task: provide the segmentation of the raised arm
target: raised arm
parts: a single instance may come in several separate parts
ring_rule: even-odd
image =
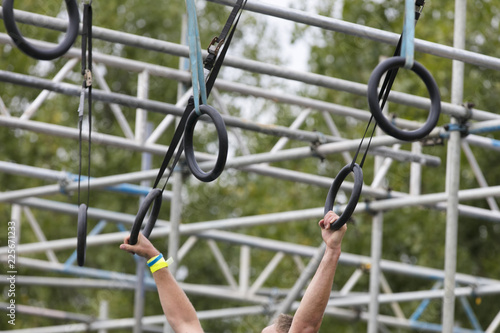
[[[187,296],[177,283],[167,267],[160,269],[153,273],[153,277],[157,286],[160,301],[165,315],[174,332],[179,333],[194,333],[203,332],[195,310]],[[133,245],[129,245],[129,237],[124,238],[124,243],[120,245],[120,249],[144,257],[148,260],[156,256],[160,253],[142,233],[139,233],[137,244]]]
[[[329,229],[331,223],[335,222],[339,218],[334,212],[330,211],[325,216],[319,223],[321,230],[323,239],[326,245],[326,249],[322,259],[308,287],[294,316],[289,333],[315,333],[319,331],[326,306],[328,302],[333,283],[334,278],[337,265],[341,252],[341,245],[342,239],[347,229],[346,225],[337,231],[333,231]]]

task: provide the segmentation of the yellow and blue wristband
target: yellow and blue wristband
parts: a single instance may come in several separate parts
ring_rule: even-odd
[[[153,273],[162,268],[167,267],[173,263],[173,259],[171,257],[169,258],[165,261],[165,260],[162,254],[156,255],[158,256],[153,257],[147,261],[147,264],[151,271],[151,273]]]

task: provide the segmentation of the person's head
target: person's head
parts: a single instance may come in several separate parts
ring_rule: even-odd
[[[280,314],[276,319],[273,324],[263,329],[261,333],[288,333],[291,326],[293,320],[293,316],[286,314]]]

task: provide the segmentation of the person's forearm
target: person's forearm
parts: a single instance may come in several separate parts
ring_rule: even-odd
[[[190,333],[203,332],[198,319],[194,308],[184,292],[177,283],[168,268],[163,268],[152,274],[156,283],[161,304],[167,320],[172,328],[176,333]]]
[[[293,329],[293,332],[317,332],[320,328],[325,309],[328,302],[331,290],[339,257],[341,252],[340,248],[336,249],[327,248],[315,274],[308,287],[302,299],[299,307],[294,317],[294,323],[299,325]]]

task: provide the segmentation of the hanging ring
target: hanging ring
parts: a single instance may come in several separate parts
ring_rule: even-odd
[[[75,0],[65,0],[69,18],[69,22],[65,37],[61,43],[52,49],[40,48],[36,47],[26,40],[18,28],[15,21],[13,8],[14,4],[14,0],[4,0],[2,5],[4,24],[9,35],[18,48],[26,54],[38,60],[52,60],[61,56],[67,52],[73,45],[77,37],[79,30],[79,23],[80,23],[78,6]]]
[[[139,210],[136,216],[131,232],[129,240],[129,245],[135,245],[137,242],[139,233],[145,217],[151,205],[153,205],[152,210],[147,223],[142,233],[146,238],[150,238],[149,237],[158,217],[160,209],[162,202],[162,192],[159,188],[155,188],[150,191],[139,208]]]
[[[87,228],[87,205],[82,203],[79,207],[78,215],[77,236],[77,262],[79,266],[83,266],[85,261],[86,248]]]
[[[341,170],[335,178],[329,190],[326,200],[324,210],[324,216],[333,208],[336,196],[341,185],[345,179],[352,171],[354,174],[354,186],[349,200],[343,212],[337,220],[330,225],[330,229],[335,230],[339,229],[348,221],[357,205],[361,193],[363,182],[363,173],[361,167],[356,163],[353,164],[353,169],[351,162],[343,168]]]
[[[193,136],[194,129],[199,117],[195,111],[192,111],[186,122],[184,137],[185,154],[188,166],[195,177],[204,182],[210,182],[216,179],[223,171],[226,163],[228,150],[228,139],[227,132],[224,121],[218,112],[213,107],[206,105],[200,105],[200,110],[201,114],[207,114],[212,120],[217,130],[219,141],[219,153],[214,167],[211,171],[207,173],[202,170],[197,163],[194,155]]]
[[[428,135],[435,127],[439,118],[441,110],[441,101],[439,89],[433,77],[427,69],[422,65],[415,61],[411,68],[424,82],[428,90],[431,102],[428,118],[421,128],[411,131],[402,130],[396,127],[384,116],[380,107],[377,89],[381,78],[385,72],[391,69],[405,67],[405,57],[391,57],[380,63],[373,71],[368,82],[368,101],[371,112],[382,130],[395,138],[406,141],[416,141],[421,139]]]

